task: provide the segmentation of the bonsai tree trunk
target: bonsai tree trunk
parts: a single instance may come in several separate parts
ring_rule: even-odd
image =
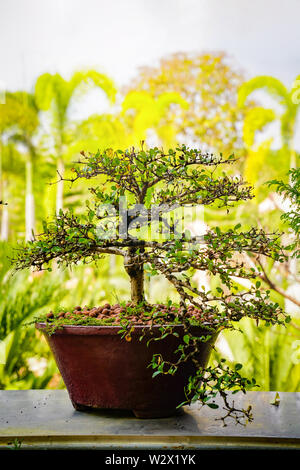
[[[131,289],[131,299],[134,304],[138,304],[144,300],[144,273],[143,264],[137,262],[137,256],[136,252],[134,248],[128,248],[128,254],[124,260],[124,264],[126,271],[130,277]]]

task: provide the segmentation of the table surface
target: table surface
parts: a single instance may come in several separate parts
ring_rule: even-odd
[[[13,441],[21,443],[21,448],[36,449],[94,448],[99,449],[213,449],[300,448],[300,393],[280,393],[280,406],[271,405],[277,392],[249,392],[245,395],[241,393],[234,395],[235,405],[244,408],[252,404],[254,421],[245,426],[237,425],[232,421],[226,427],[214,418],[222,416],[222,410],[213,410],[207,407],[200,408],[199,404],[194,404],[190,407],[185,407],[181,414],[169,418],[144,420],[135,418],[130,412],[113,410],[79,412],[74,410],[65,390],[36,390],[12,391],[0,391],[0,448],[7,448]]]

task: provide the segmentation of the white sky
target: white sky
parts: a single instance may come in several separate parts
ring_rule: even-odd
[[[89,66],[97,67],[108,73],[119,83],[124,83],[135,73],[138,66],[153,63],[165,54],[180,51],[225,50],[252,76],[259,74],[272,74],[283,80],[289,85],[300,70],[300,0],[294,0],[22,0],[0,0],[0,34],[1,80],[7,83],[8,88],[29,87],[37,75],[48,70],[68,74],[77,68]]]
[[[137,73],[138,66],[155,64],[160,57],[172,52],[187,51],[224,50],[231,56],[237,65],[241,67],[249,78],[261,74],[272,75],[282,80],[289,88],[300,71],[300,0],[0,0],[0,82],[12,90],[19,88],[31,89],[38,75],[46,71],[60,73],[67,77],[76,69],[91,67],[104,71],[121,86]],[[94,92],[85,105],[94,112],[100,107]]]

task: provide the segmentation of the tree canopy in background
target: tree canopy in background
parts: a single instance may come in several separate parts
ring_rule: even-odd
[[[178,53],[162,59],[157,67],[143,67],[139,74],[125,90],[129,92],[146,92],[155,99],[167,92],[177,92],[188,105],[182,109],[175,107],[170,107],[164,117],[163,123],[169,130],[175,140],[187,144],[196,144],[204,151],[206,150],[231,154],[234,150],[243,148],[242,131],[242,124],[245,112],[237,106],[237,96],[238,90],[244,80],[243,74],[233,64],[229,57],[224,53],[205,53],[200,54]]]

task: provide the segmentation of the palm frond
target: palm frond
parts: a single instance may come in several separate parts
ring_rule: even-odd
[[[271,76],[258,76],[244,83],[240,88],[238,92],[238,106],[242,107],[245,103],[250,94],[258,90],[264,90],[268,92],[272,96],[281,104],[290,103],[290,95],[288,91],[281,81]]]

